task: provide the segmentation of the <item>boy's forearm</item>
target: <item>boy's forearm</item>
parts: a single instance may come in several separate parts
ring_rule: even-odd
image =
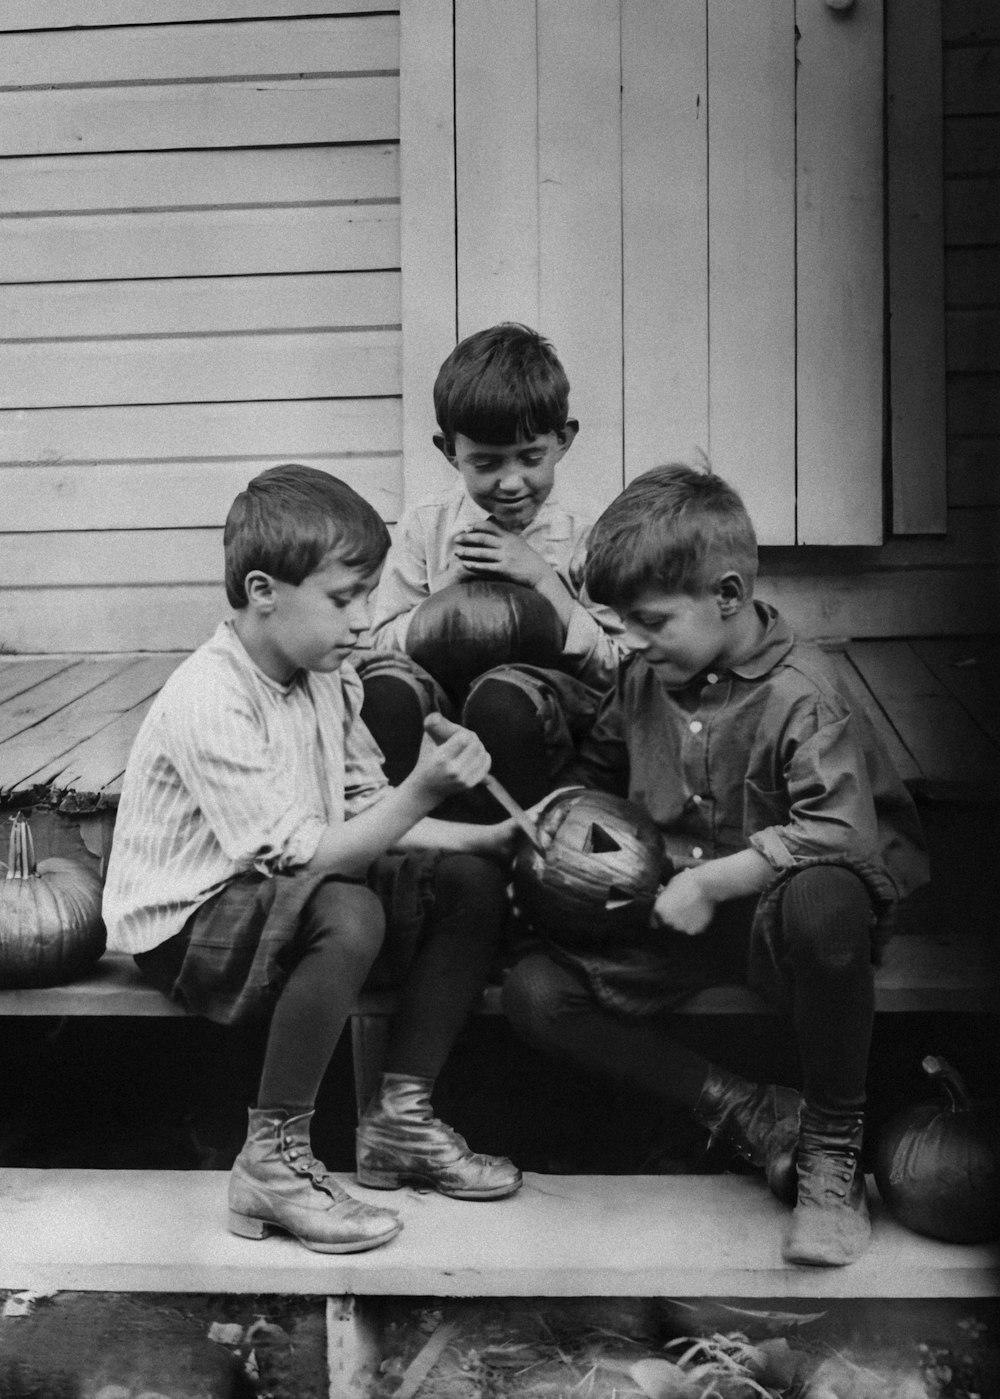
[[[362,875],[376,858],[391,848],[400,846],[405,835],[425,819],[429,801],[415,786],[404,783],[397,788],[392,788],[382,800],[347,821],[329,825],[323,831],[315,852],[305,868],[312,872],[327,871],[356,877]]]
[[[768,861],[755,850],[748,849],[712,860],[690,870],[704,896],[715,904],[762,892],[772,883],[775,873]]]
[[[446,821],[427,816],[408,831],[395,844],[395,849],[410,850],[434,848],[450,853],[483,853],[493,850],[495,843],[493,836],[494,827],[461,822]]]

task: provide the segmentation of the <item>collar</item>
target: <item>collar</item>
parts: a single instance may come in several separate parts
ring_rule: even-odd
[[[561,538],[569,531],[556,529],[556,522],[553,518],[560,509],[554,498],[554,493],[550,493],[539,509],[534,519],[522,533],[522,537],[541,528],[549,538]],[[456,525],[461,529],[492,519],[492,515],[471,498],[463,483],[459,483],[461,497],[456,514]]]
[[[791,650],[795,639],[791,628],[772,605],[755,600],[754,605],[758,615],[765,625],[765,630],[757,646],[751,654],[738,663],[727,667],[731,673],[741,678],[751,680],[761,678],[772,670]]]

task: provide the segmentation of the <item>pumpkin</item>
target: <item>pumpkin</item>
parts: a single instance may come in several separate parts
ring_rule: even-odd
[[[579,788],[556,793],[535,813],[540,850],[524,836],[516,849],[513,871],[514,896],[523,914],[536,929],[567,947],[592,945],[623,937],[644,935],[660,884],[670,873],[659,829],[645,813],[626,800],[603,792]]]
[[[534,589],[505,580],[474,578],[449,585],[427,597],[414,611],[407,631],[406,648],[409,655],[435,678],[453,698],[461,701],[474,678],[495,666],[517,662],[550,669],[559,665],[563,643],[563,628],[550,602]]]
[[[61,984],[82,975],[99,959],[105,949],[106,937],[101,914],[101,882],[97,875],[73,859],[54,857],[35,862],[33,840],[28,823],[19,812],[12,820],[6,874],[0,881],[0,987],[37,987]]]
[[[896,1114],[883,1129],[877,1142],[874,1177],[886,1206],[899,1221],[916,1232],[954,1243],[986,1242],[1000,1235],[1000,1106],[972,1101],[960,1075],[942,1058],[931,1055],[923,1058],[922,1069],[945,1091],[939,1100],[908,1106]]]

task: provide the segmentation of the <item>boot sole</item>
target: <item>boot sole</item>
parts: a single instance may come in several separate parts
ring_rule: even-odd
[[[369,1170],[358,1168],[356,1178],[358,1185],[370,1188],[389,1190],[399,1189],[408,1184],[418,1188],[431,1189],[450,1198],[469,1200],[486,1200],[504,1198],[515,1193],[522,1185],[521,1177],[511,1184],[484,1189],[445,1188],[432,1177],[415,1172],[390,1172]]]
[[[379,1235],[365,1239],[336,1244],[315,1242],[306,1239],[287,1228],[275,1222],[237,1213],[230,1209],[228,1223],[229,1231],[241,1237],[257,1241],[262,1240],[275,1233],[284,1234],[294,1238],[305,1247],[314,1252],[335,1254],[364,1251],[377,1247],[395,1237],[403,1227],[401,1222]]]

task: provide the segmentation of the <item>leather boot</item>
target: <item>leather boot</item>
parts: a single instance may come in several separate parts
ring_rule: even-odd
[[[401,1223],[395,1211],[363,1205],[341,1189],[311,1152],[309,1129],[312,1112],[291,1116],[281,1109],[250,1109],[248,1137],[231,1170],[228,1193],[230,1230],[243,1237],[260,1240],[277,1228],[293,1235],[310,1250],[326,1253],[362,1251],[384,1243],[400,1231]]]
[[[871,1233],[861,1158],[863,1118],[860,1114],[829,1114],[804,1104],[797,1155],[797,1180],[798,1202],[793,1213],[791,1227],[783,1249],[785,1261],[801,1264],[842,1266],[853,1262],[866,1251]]]
[[[764,1171],[770,1189],[783,1203],[794,1204],[796,1197],[795,1149],[799,1133],[799,1114],[802,1102],[800,1094],[792,1089],[772,1084],[757,1084],[712,1066],[694,1109],[695,1118],[709,1129],[713,1137],[728,1145],[745,1160]]]
[[[432,1079],[383,1073],[380,1087],[361,1120],[357,1132],[357,1179],[361,1185],[389,1189],[397,1188],[407,1181],[432,1188],[443,1194],[460,1199],[484,1200],[509,1196],[521,1186],[521,1172],[506,1158],[473,1153],[459,1134],[433,1116],[430,1101]]]

